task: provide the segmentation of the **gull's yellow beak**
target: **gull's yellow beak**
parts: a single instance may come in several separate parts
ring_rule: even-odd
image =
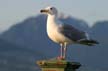
[[[46,13],[50,11],[48,10],[46,10],[44,9],[39,11],[42,13]]]

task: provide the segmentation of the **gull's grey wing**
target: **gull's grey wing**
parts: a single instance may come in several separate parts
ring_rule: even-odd
[[[85,32],[81,31],[70,25],[66,24],[60,24],[59,27],[59,32],[61,33],[66,37],[74,41],[78,41],[82,39],[86,39],[87,38],[85,34]]]

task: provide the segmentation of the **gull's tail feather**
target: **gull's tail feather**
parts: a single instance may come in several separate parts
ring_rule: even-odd
[[[84,40],[79,41],[80,44],[84,44],[90,46],[92,46],[96,44],[98,44],[100,43],[95,40],[88,40],[86,39]]]

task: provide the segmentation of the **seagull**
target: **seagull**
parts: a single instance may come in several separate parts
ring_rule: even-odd
[[[47,18],[47,33],[49,38],[56,43],[57,43],[61,46],[60,51],[60,56],[57,58],[61,59],[65,59],[66,57],[67,45],[73,44],[78,43],[76,44],[81,44],[85,45],[92,46],[96,44],[98,44],[98,42],[89,38],[88,33],[87,33],[83,31],[79,30],[71,25],[63,23],[63,22],[58,19],[58,11],[55,7],[49,6],[50,7],[46,7],[45,9],[40,10],[40,12],[48,15]]]

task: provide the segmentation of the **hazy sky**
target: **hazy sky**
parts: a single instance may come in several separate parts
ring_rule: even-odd
[[[102,20],[108,20],[108,0],[0,0],[0,32],[7,29],[8,28],[12,25],[22,21],[27,18],[31,16],[37,16],[35,15],[39,14],[40,9],[45,8],[47,6],[54,6],[58,8],[60,12],[62,12],[66,14],[66,15],[70,15],[75,17],[79,19],[82,19],[89,23],[89,25],[92,25],[94,22]]]

